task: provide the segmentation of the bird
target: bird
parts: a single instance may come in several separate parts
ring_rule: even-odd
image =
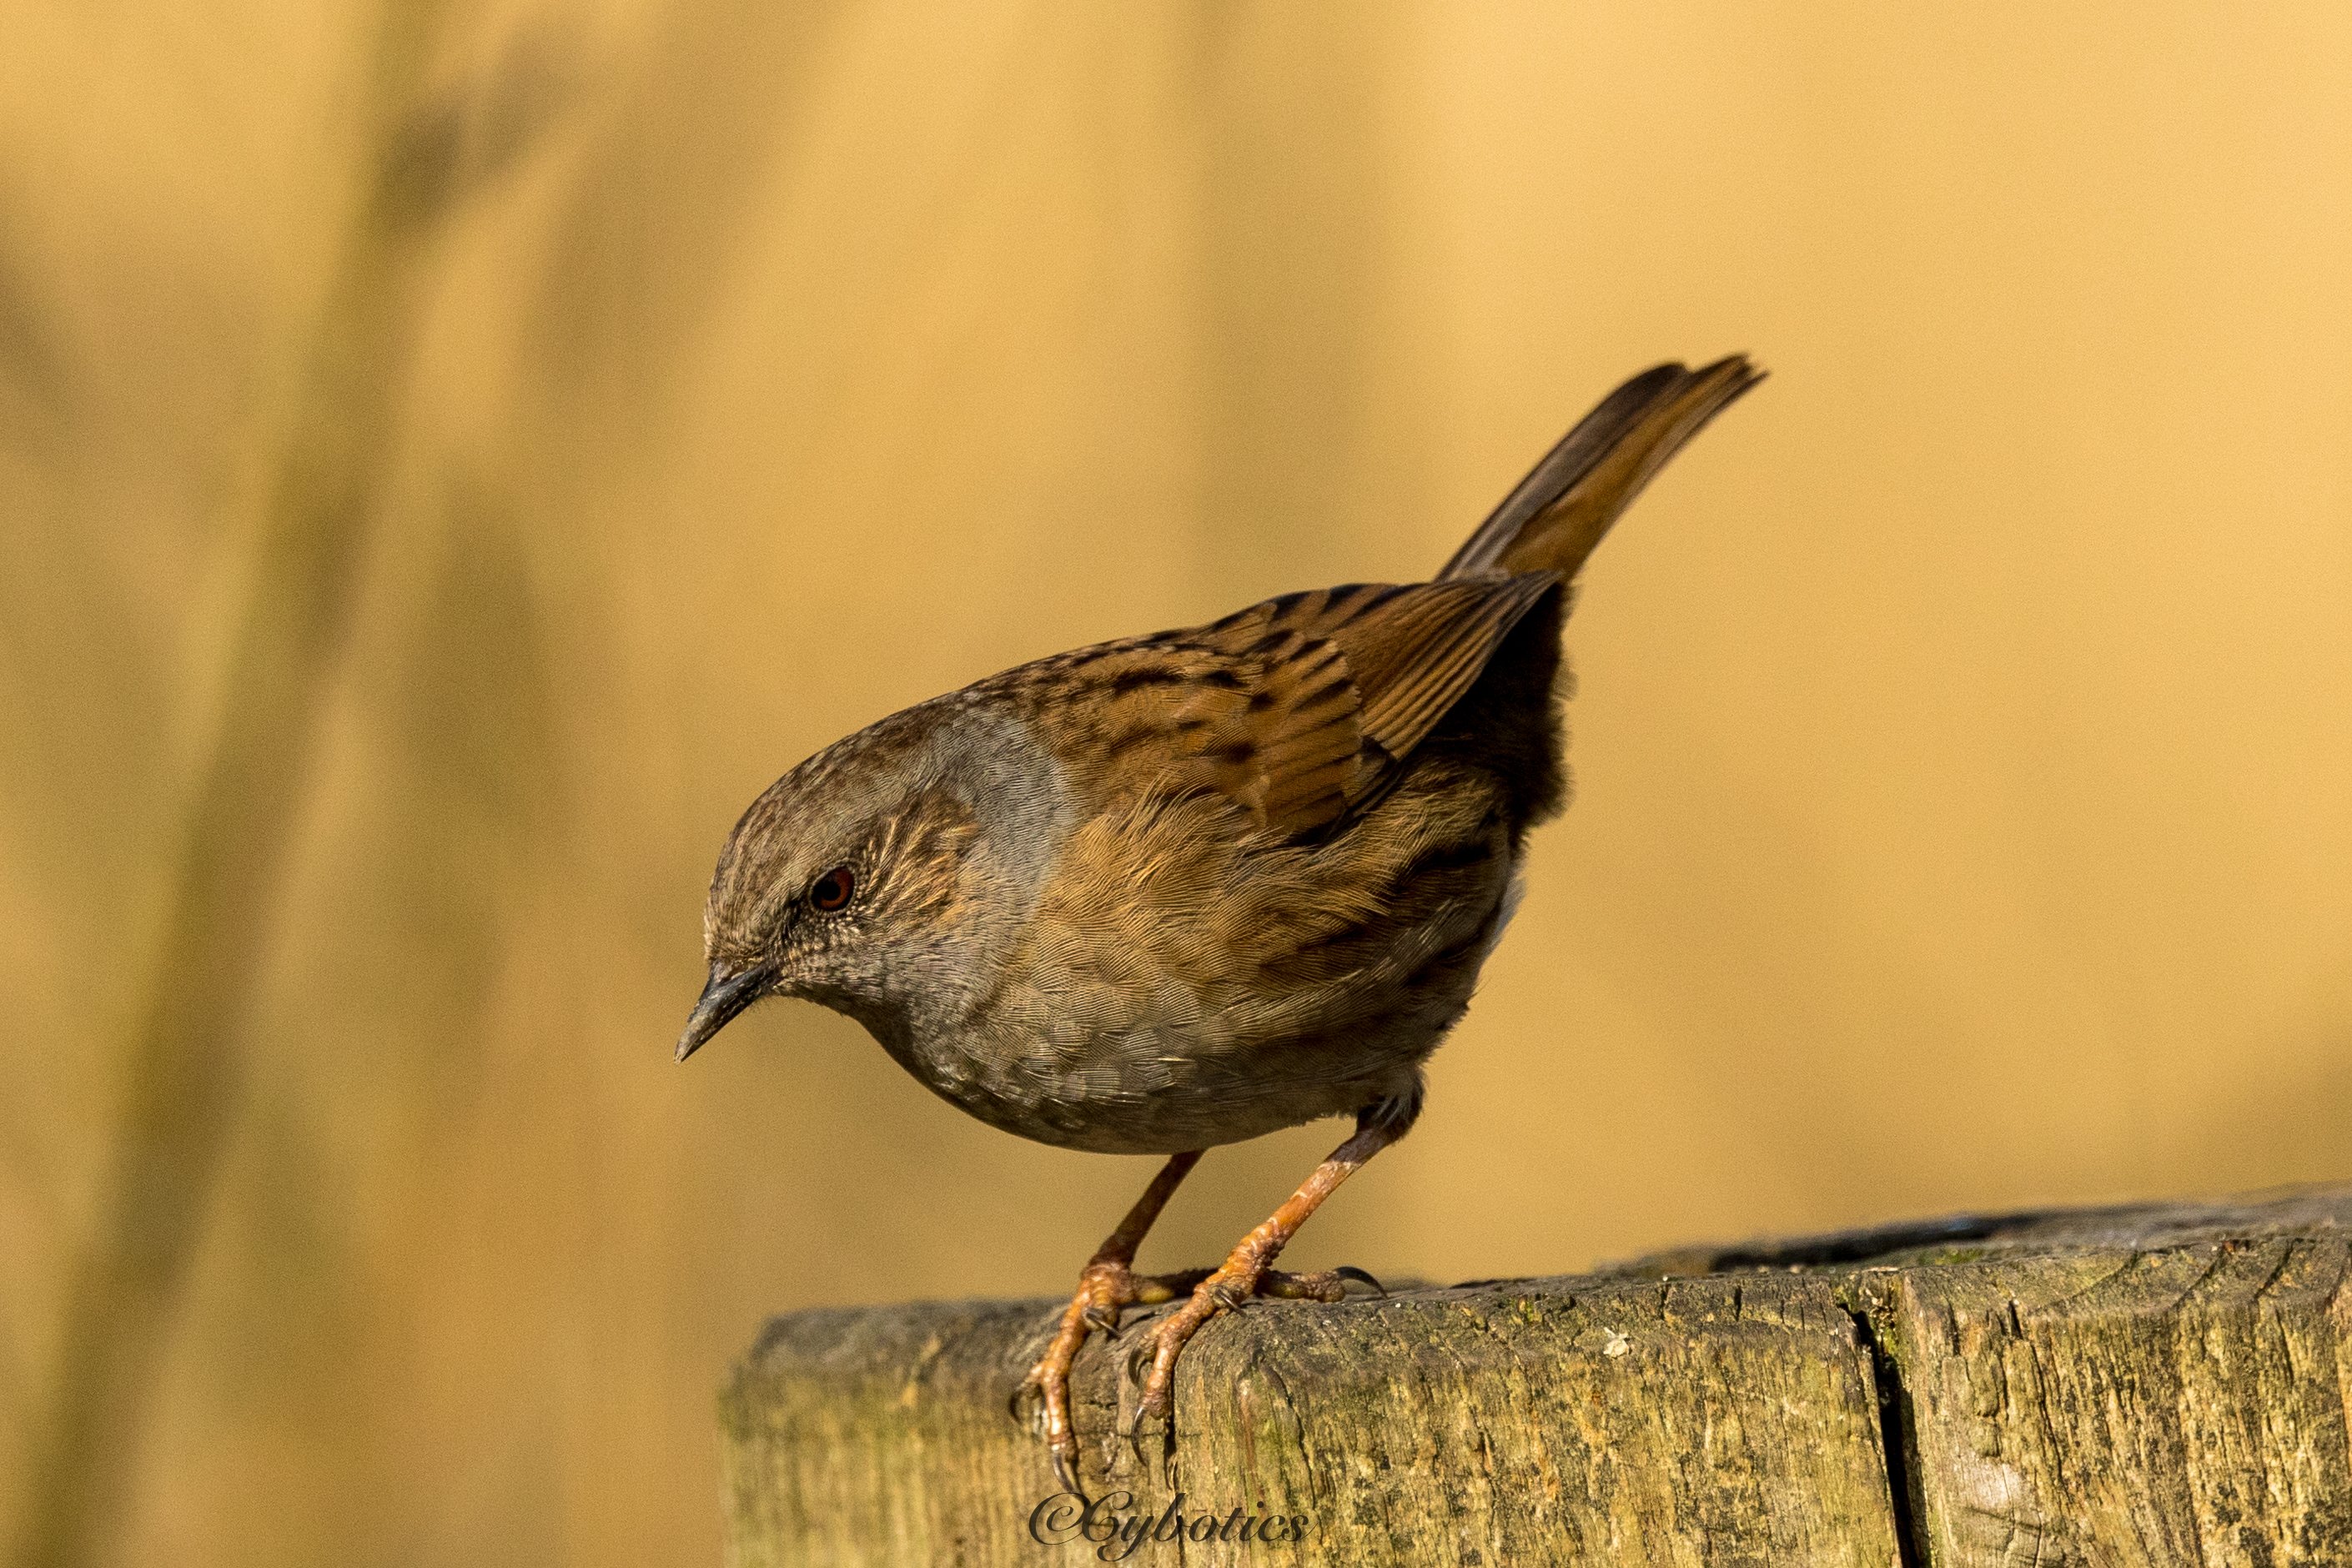
[[[1663,363],[1622,384],[1561,438],[1427,583],[1351,584],[1280,595],[1210,622],[1043,657],[885,718],[802,761],[757,796],[725,839],[704,906],[706,982],[675,1051],[682,1062],[755,1001],[805,998],[854,1018],[922,1085],[994,1128],[1066,1149],[1167,1157],[1145,1192],[1091,1258],[1041,1358],[1016,1389],[1066,1490],[1079,1490],[1069,1373],[1089,1334],[1116,1332],[1127,1308],[1175,1302],[1132,1352],[1143,1382],[1128,1437],[1156,1423],[1173,1451],[1172,1377],[1178,1356],[1205,1321],[1262,1296],[1338,1301],[1356,1270],[1286,1274],[1273,1265],[1301,1225],[1350,1174],[1412,1129],[1423,1106],[1424,1062],[1456,1023],[1517,903],[1529,831],[1566,804],[1560,636],[1580,567],[1620,514],[1686,441],[1764,375],[1742,354],[1696,369]],[[1131,1267],[1148,1230],[1205,1150],[1328,1117],[1353,1117],[1352,1132],[1215,1268],[1150,1277]]]

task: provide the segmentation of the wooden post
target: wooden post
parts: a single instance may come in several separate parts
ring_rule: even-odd
[[[720,1399],[730,1564],[1259,1563],[1871,1565],[1885,1567],[2352,1563],[2352,1183],[2231,1202],[1961,1219],[1802,1241],[1667,1254],[1589,1276],[1484,1282],[1331,1305],[1270,1301],[1212,1322],[1180,1363],[1174,1482],[1107,1437],[1135,1396],[1119,1345],[1089,1344],[1075,1384],[1092,1517],[1057,1491],[1042,1447],[1008,1416],[1005,1399],[1052,1330],[1059,1302],[950,1303],[793,1313],[771,1322]]]

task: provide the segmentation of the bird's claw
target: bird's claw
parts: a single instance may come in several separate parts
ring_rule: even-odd
[[[1087,1498],[1078,1479],[1077,1446],[1074,1427],[1067,1414],[1066,1394],[1062,1402],[1061,1420],[1056,1422],[1055,1402],[1038,1373],[1034,1371],[1016,1386],[1008,1400],[1008,1415],[1045,1442],[1054,1472],[1061,1489],[1083,1499]]]
[[[1176,1436],[1168,1379],[1160,1376],[1157,1365],[1153,1376],[1148,1380],[1130,1430],[1129,1448],[1139,1466],[1150,1464],[1141,1446],[1146,1432],[1155,1433],[1159,1438],[1158,1464],[1150,1469],[1164,1488],[1172,1489],[1175,1474]]]
[[[1125,1344],[1124,1373],[1125,1380],[1130,1386],[1143,1380],[1145,1369],[1155,1352],[1157,1344],[1157,1333],[1141,1334]]]
[[[1065,1434],[1061,1440],[1049,1443],[1050,1460],[1057,1481],[1062,1489],[1083,1500],[1087,1500],[1077,1475],[1076,1447],[1074,1436]]]
[[[1367,1271],[1352,1266],[1341,1265],[1331,1271],[1339,1280],[1361,1283],[1369,1287],[1381,1298],[1386,1299],[1390,1293],[1379,1279]]]
[[[1175,1437],[1172,1416],[1163,1397],[1155,1410],[1147,1393],[1145,1401],[1138,1405],[1133,1416],[1120,1432],[1135,1473],[1156,1476],[1163,1489],[1172,1489],[1176,1475]],[[1160,1450],[1156,1466],[1144,1447],[1147,1436],[1157,1436]]]

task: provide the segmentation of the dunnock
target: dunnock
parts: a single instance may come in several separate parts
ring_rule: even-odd
[[[1526,834],[1563,805],[1562,733],[1555,691],[1569,584],[1617,516],[1677,449],[1761,374],[1738,355],[1696,371],[1661,365],[1621,385],[1557,445],[1428,584],[1344,586],[1276,597],[1204,626],[1115,641],[1034,661],[884,719],[806,760],[758,796],[722,848],[704,917],[709,980],[677,1048],[681,1061],[758,998],[803,996],[856,1018],[922,1084],[993,1126],[1065,1148],[1171,1157],[1087,1266],[1051,1345],[1026,1381],[1058,1475],[1076,1488],[1068,1372],[1089,1330],[1113,1330],[1125,1306],[1187,1298],[1153,1327],[1138,1422],[1167,1422],[1175,1359],[1202,1321],[1258,1294],[1339,1300],[1339,1274],[1283,1275],[1270,1266],[1300,1225],[1347,1176],[1410,1128],[1422,1107],[1423,1062],[1459,1017],[1512,909]],[[1356,1131],[1214,1269],[1154,1279],[1129,1268],[1143,1235],[1204,1148],[1342,1113]]]

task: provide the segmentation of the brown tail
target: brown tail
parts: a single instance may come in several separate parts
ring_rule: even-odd
[[[1694,372],[1678,363],[1663,364],[1625,382],[1568,433],[1489,516],[1440,572],[1439,579],[1549,570],[1570,581],[1615,521],[1661,468],[1718,412],[1756,384],[1765,374],[1735,354]]]

